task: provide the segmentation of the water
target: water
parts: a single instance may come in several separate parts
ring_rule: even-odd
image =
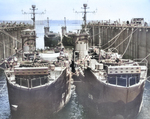
[[[65,108],[64,108],[58,113],[53,117],[49,119],[92,119],[87,116],[88,114],[86,113],[89,113],[85,111],[83,106],[80,104],[78,102],[76,93],[74,92],[72,95],[72,97],[68,104],[67,104]],[[150,82],[148,81],[147,80],[145,87],[143,98],[143,105],[142,109],[137,118],[138,119],[150,119],[150,112],[149,114],[150,106]],[[11,117],[9,105],[7,90],[7,85],[6,85],[3,90],[4,91],[0,92],[0,119],[11,119]],[[5,76],[3,70],[0,69],[0,81],[5,81],[6,83]],[[0,84],[0,90],[2,86]]]
[[[62,110],[53,117],[50,119],[90,119],[92,118],[88,116],[88,112],[85,111],[84,107],[80,104],[78,102],[77,98],[77,94],[74,92],[70,101],[69,102],[63,110]],[[149,114],[150,106],[150,82],[148,81],[147,80],[145,87],[143,98],[143,105],[142,109],[137,118],[138,119],[150,119],[150,112]],[[6,85],[0,94],[0,119],[11,119],[11,116],[10,111],[8,98],[7,85]],[[44,22],[40,22],[36,24],[36,29],[37,37],[37,48],[44,48],[44,26],[46,26],[46,21]],[[61,30],[61,26],[64,26],[64,22],[62,21],[50,21],[50,30],[56,32],[60,32]],[[81,28],[80,26],[82,22],[80,21],[67,21],[67,31],[70,31]],[[0,81],[5,81],[6,84],[6,81],[5,76],[3,70],[0,70]],[[0,84],[0,90],[2,86]]]
[[[8,96],[7,85],[5,85],[3,89],[2,88],[3,85],[0,85],[0,119],[9,119],[10,114],[10,110],[9,105]],[[0,84],[6,84],[6,82],[5,76],[3,70],[0,69]]]
[[[36,29],[37,37],[38,37],[36,41],[37,41],[36,44],[36,48],[43,49],[44,47],[44,26],[47,26],[47,21],[43,21],[39,22],[36,22]],[[61,27],[64,26],[64,21],[62,20],[50,20],[49,23],[50,31],[53,31],[55,33],[61,33]],[[82,21],[78,20],[68,20],[67,22],[66,20],[67,32],[71,31],[75,32],[79,29],[81,29],[81,27]]]

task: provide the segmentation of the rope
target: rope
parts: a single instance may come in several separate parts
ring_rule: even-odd
[[[144,60],[150,56],[150,54],[149,54],[144,58],[138,63],[144,62],[142,61]]]
[[[115,49],[116,50],[118,54],[118,49],[117,49],[113,47],[111,48],[110,49],[112,53]]]
[[[148,76],[146,81],[150,83],[150,80],[148,80],[150,77],[150,76]]]
[[[109,49],[118,39],[120,35],[118,35],[118,36],[112,44],[103,50]]]
[[[133,32],[131,34],[124,40],[117,46],[114,48],[117,48],[130,37],[130,35],[132,35],[138,28]]]
[[[14,40],[19,41],[17,42],[21,43],[21,41],[17,40],[18,39],[14,37],[5,31],[4,30],[0,30],[0,32],[1,32],[10,37]]]
[[[7,48],[12,50],[12,48],[7,46],[6,44],[4,47],[8,47]],[[1,41],[0,44],[4,45]]]
[[[101,47],[103,47],[108,44],[108,43],[112,41],[117,37],[117,39],[120,35],[126,28],[125,28],[121,31],[114,37],[105,44]]]
[[[109,41],[107,42],[111,42],[114,38],[115,40],[115,37],[119,36],[126,28],[123,29],[123,30],[119,32],[116,36]]]
[[[122,58],[126,52],[128,48],[132,38],[133,30],[132,31],[130,35],[130,38],[126,48],[123,54],[122,53]]]

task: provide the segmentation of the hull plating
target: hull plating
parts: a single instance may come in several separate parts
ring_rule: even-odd
[[[76,91],[78,95],[78,98],[82,105],[87,109],[88,113],[90,113],[94,116],[90,118],[114,119],[134,119],[140,111],[142,103],[142,99],[144,88],[144,81],[135,85],[131,87],[124,87],[111,85],[107,83],[102,82],[98,80],[97,79],[92,73],[90,70],[91,69],[85,69],[85,73],[84,71],[85,76],[82,76],[80,73],[79,76],[73,76],[74,81],[75,79]]]
[[[63,108],[65,104],[69,101],[71,94],[70,79],[70,75],[66,76],[66,70],[64,70],[59,78],[54,82],[50,84],[43,85],[39,87],[31,88],[24,88],[14,85],[8,81],[7,82],[9,96],[9,100],[10,106],[15,105],[17,105],[18,106],[16,111],[12,110],[12,118],[15,119],[31,119],[35,118],[37,119],[48,118],[52,116],[52,114],[56,113],[57,112]]]

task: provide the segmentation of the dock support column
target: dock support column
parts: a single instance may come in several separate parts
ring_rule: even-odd
[[[20,42],[22,40],[21,37],[21,31],[18,27],[16,33],[17,31],[17,38]],[[22,48],[21,43],[17,42],[17,49],[20,48]]]
[[[93,34],[92,46],[94,46],[95,39],[94,35],[95,37],[94,25],[93,23],[93,32],[92,36]]]
[[[6,53],[5,46],[5,42],[4,35],[2,33],[3,45],[3,57],[5,60],[6,56],[5,51]]]
[[[10,57],[13,53],[13,46],[14,48],[13,43],[13,39],[10,37],[8,37],[9,40],[8,45],[9,49],[8,49],[9,51],[9,55]],[[12,37],[12,31],[11,31],[9,32],[8,32]]]
[[[98,27],[99,32],[98,30],[99,36],[99,50],[101,47],[101,37],[100,32],[101,34],[100,29],[100,24]]]
[[[17,31],[15,29],[14,33],[14,37],[17,39],[18,39],[17,36]],[[14,40],[14,47],[17,48],[17,42],[18,41]]]

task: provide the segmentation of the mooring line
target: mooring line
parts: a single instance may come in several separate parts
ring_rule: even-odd
[[[123,41],[124,42],[135,32],[138,28],[127,37],[118,45],[114,48],[118,48],[122,43],[123,45]]]
[[[116,38],[118,39],[120,35],[126,28],[125,28],[122,30],[114,37],[105,44],[101,47],[103,47],[112,41]]]

